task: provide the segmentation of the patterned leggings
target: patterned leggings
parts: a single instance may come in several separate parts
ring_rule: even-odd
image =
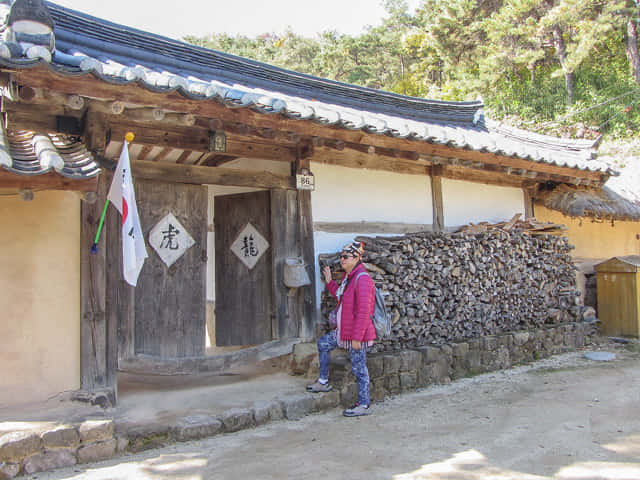
[[[357,379],[358,391],[358,404],[366,406],[370,405],[369,385],[369,375],[366,360],[366,345],[363,344],[359,350],[351,348],[349,349],[352,371]],[[317,342],[319,355],[320,371],[320,378],[327,381],[329,377],[330,351],[338,347],[336,329],[319,338]]]

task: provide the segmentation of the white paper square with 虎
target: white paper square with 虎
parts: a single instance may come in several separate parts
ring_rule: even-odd
[[[161,220],[154,227],[149,234],[149,243],[160,257],[168,268],[183,255],[189,248],[195,244],[194,240],[186,229],[176,218],[171,212]]]
[[[238,236],[231,246],[231,249],[236,256],[251,270],[269,247],[269,243],[258,231],[251,223],[248,223]]]

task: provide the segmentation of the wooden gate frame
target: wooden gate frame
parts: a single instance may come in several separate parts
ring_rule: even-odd
[[[133,294],[133,288],[125,284],[117,291],[115,305],[106,305],[108,279],[114,276],[122,279],[120,265],[111,258],[107,264],[105,248],[100,248],[96,254],[90,253],[89,248],[93,241],[109,186],[110,175],[101,175],[98,184],[98,200],[91,205],[83,202],[81,212],[81,367],[81,390],[88,392],[106,392],[114,405],[117,400],[117,372],[119,367],[131,372],[172,374],[223,371],[236,365],[254,362],[291,352],[292,345],[304,339],[311,339],[315,332],[315,267],[311,202],[311,191],[294,190],[295,178],[269,174],[256,179],[256,172],[235,172],[233,178],[220,178],[216,172],[210,172],[214,178],[207,179],[206,167],[194,178],[188,174],[186,182],[182,172],[168,178],[166,169],[146,169],[141,177],[178,183],[190,183],[228,185],[250,185],[253,178],[258,187],[271,189],[271,207],[288,213],[280,216],[272,215],[273,249],[273,295],[272,308],[278,322],[273,322],[277,340],[258,346],[227,354],[208,357],[170,360],[159,360],[142,356],[118,360],[119,328],[121,314],[132,316],[130,311],[122,312],[123,306],[131,304],[126,297]],[[291,292],[282,282],[285,258],[301,256],[308,267],[312,285]],[[297,171],[303,161],[297,161],[292,170]],[[136,165],[133,161],[132,170],[136,177]]]

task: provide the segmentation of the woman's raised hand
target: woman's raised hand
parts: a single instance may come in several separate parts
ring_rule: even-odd
[[[322,270],[322,271],[324,277],[325,283],[329,283],[332,279],[331,271],[329,266],[325,266]]]

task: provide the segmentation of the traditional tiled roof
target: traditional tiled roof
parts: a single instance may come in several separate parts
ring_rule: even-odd
[[[195,46],[106,21],[47,2],[54,23],[55,49],[52,56],[44,49],[35,49],[27,43],[0,42],[0,65],[15,68],[27,68],[44,61],[60,75],[93,75],[106,82],[124,85],[134,83],[155,92],[177,91],[189,99],[219,102],[231,108],[246,108],[265,114],[279,114],[294,119],[311,121],[343,128],[484,152],[535,162],[612,175],[616,174],[607,164],[595,160],[596,144],[592,141],[560,139],[502,126],[485,118],[482,101],[454,102],[420,99],[305,75],[255,61]]]
[[[33,132],[15,131],[5,135],[4,131],[0,128],[0,166],[10,172],[25,175],[40,175],[53,171],[66,178],[77,180],[85,180],[97,176],[100,172],[100,168],[94,159],[92,154],[87,151],[82,142],[75,138],[58,135],[37,134]]]

